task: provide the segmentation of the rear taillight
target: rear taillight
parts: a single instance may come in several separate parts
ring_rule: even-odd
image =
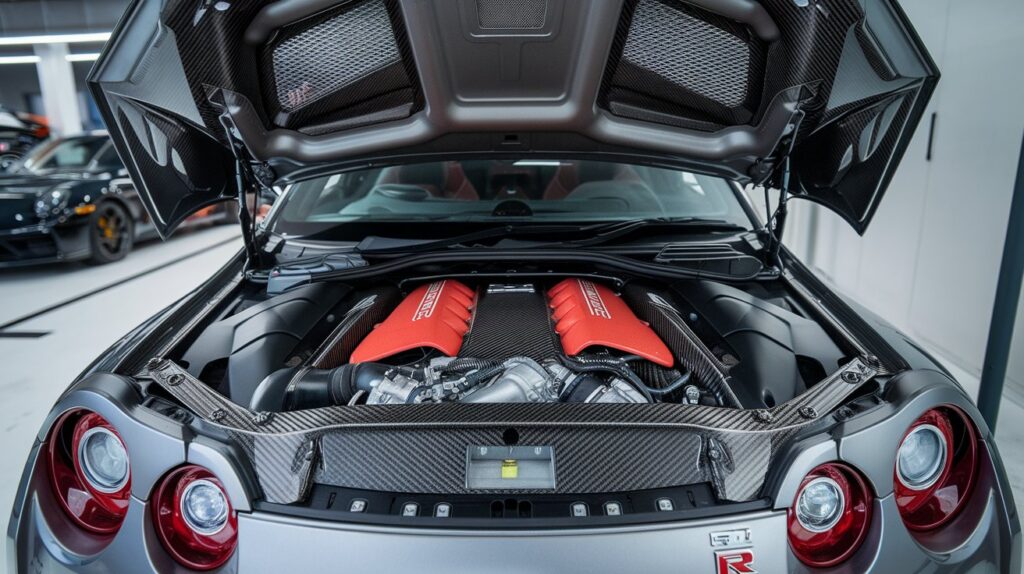
[[[56,498],[64,510],[79,527],[97,534],[111,534],[119,529],[128,510],[130,493],[130,467],[127,449],[114,427],[100,415],[81,409],[64,414],[55,424],[50,436],[47,447],[50,482]]]
[[[974,485],[977,471],[977,436],[974,426],[963,412],[953,407],[941,407],[927,412],[911,425],[899,446],[894,473],[894,487],[897,507],[906,526],[912,531],[928,531],[936,529],[951,521],[963,507]]]
[[[237,519],[222,483],[209,471],[199,466],[190,465],[176,469],[167,475],[158,486],[153,500],[155,527],[162,544],[171,556],[182,565],[195,570],[209,570],[219,567],[229,560],[237,544]]]
[[[871,512],[871,497],[865,482],[857,471],[845,465],[832,463],[820,466],[809,473],[802,483],[788,515],[788,533],[790,545],[795,555],[808,566],[821,568],[834,566],[848,559],[859,547],[866,536],[870,524]]]

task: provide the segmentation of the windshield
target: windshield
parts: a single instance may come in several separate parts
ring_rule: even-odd
[[[87,168],[98,153],[108,141],[104,138],[77,138],[43,143],[32,150],[24,160],[17,170],[35,173],[70,170],[83,170]]]
[[[752,224],[730,183],[719,178],[668,169],[616,163],[589,161],[516,161],[476,160],[414,164],[346,172],[298,183],[289,189],[274,221],[274,231],[292,235],[309,235],[346,223],[438,221],[455,222],[610,222],[642,219],[718,221],[750,230]]]

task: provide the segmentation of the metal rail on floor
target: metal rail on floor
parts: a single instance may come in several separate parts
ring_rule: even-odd
[[[0,338],[37,338],[50,334],[46,332],[24,332],[12,333],[7,330],[41,316],[49,314],[66,306],[77,303],[113,288],[122,286],[132,281],[182,262],[213,249],[238,240],[238,236],[232,236],[162,263],[85,292],[6,322],[0,325]]]
[[[984,362],[978,398],[978,407],[992,431],[995,431],[1007,373],[1018,307],[1024,281],[1024,142],[1022,142],[1021,153],[1011,205],[1007,232]]]

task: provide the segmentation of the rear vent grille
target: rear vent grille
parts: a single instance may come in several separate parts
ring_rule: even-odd
[[[477,9],[480,28],[486,30],[518,30],[543,28],[546,22],[547,10],[547,0],[477,0]]]
[[[303,19],[279,29],[262,51],[260,68],[263,95],[269,118],[274,125],[312,135],[323,135],[406,118],[422,109],[422,96],[397,0],[350,0],[317,15]]]
[[[637,6],[622,56],[624,60],[664,78],[676,85],[728,107],[734,107],[743,103],[747,96],[747,78],[750,65],[750,53],[746,41],[695,17],[655,0],[642,0]]]
[[[356,5],[352,8],[281,42],[273,50],[274,75],[278,102],[283,111],[292,111],[349,86],[375,72],[400,62],[401,56],[387,10],[382,0],[370,0]]]
[[[728,244],[667,244],[655,258],[654,262],[688,268],[710,276],[720,276],[743,279],[752,278],[762,271],[763,265],[757,258],[741,253]]]
[[[766,48],[743,24],[677,0],[633,0],[628,2],[625,15],[616,40],[617,51],[612,61],[604,95],[604,103],[613,113],[646,121],[665,123],[703,130],[715,130],[724,126],[750,123],[758,107],[762,91]]]

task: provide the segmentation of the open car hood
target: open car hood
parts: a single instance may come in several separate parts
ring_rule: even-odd
[[[487,154],[518,157],[604,157],[677,166],[749,183],[780,186],[788,157],[790,192],[834,209],[862,233],[867,227],[934,89],[939,73],[895,0],[262,0],[219,2],[208,0],[134,0],[88,80],[116,144],[158,228],[164,236],[197,209],[238,196],[237,158],[264,185],[286,183],[314,173],[374,163]]]

